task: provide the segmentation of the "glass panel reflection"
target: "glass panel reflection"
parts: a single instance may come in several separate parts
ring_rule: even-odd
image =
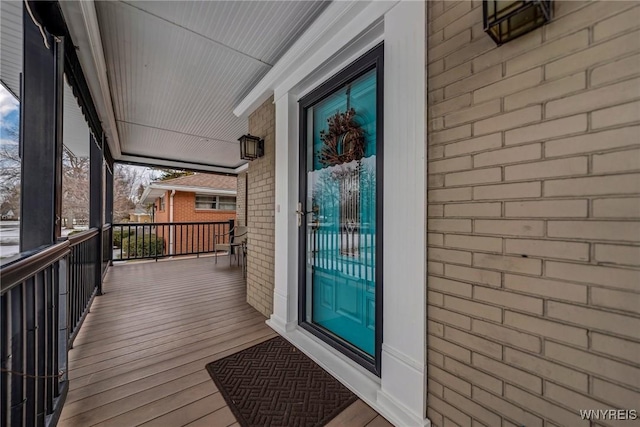
[[[375,268],[376,232],[376,69],[370,71],[307,110],[307,145],[307,232],[307,321],[316,324],[373,357],[375,349]]]

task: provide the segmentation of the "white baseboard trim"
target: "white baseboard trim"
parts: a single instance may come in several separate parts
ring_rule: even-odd
[[[379,407],[383,408],[390,413],[393,414],[388,416],[384,414],[371,404],[371,406],[396,426],[405,426],[428,427],[432,426],[428,418],[421,419],[411,415],[409,411],[406,407],[381,390],[380,389],[377,395],[377,400]],[[392,420],[401,420],[397,422]]]

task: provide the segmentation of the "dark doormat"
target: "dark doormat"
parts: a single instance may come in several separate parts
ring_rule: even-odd
[[[214,362],[207,364],[206,368],[240,424],[245,427],[256,426],[318,427],[324,425],[351,404],[357,400],[356,396],[319,366],[282,337],[277,337],[254,346]]]

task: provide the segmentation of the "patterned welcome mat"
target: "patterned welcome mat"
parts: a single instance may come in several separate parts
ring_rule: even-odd
[[[245,427],[256,426],[270,426],[315,427],[324,425],[351,404],[357,400],[356,396],[309,358],[280,336],[267,341],[206,365],[208,371],[240,424]]]

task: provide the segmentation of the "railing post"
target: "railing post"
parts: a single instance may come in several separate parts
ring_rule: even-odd
[[[57,335],[57,342],[55,346],[57,353],[54,357],[55,358],[54,369],[54,373],[63,373],[60,377],[55,380],[54,384],[56,388],[53,392],[53,405],[54,411],[48,418],[47,425],[52,426],[57,424],[69,389],[68,373],[68,342],[69,334],[67,322],[68,298],[69,254],[58,262],[58,278],[57,311],[53,314],[58,316],[56,324],[58,328]]]
[[[104,145],[103,149],[106,159],[106,169],[105,176],[106,180],[105,185],[105,204],[104,208],[105,214],[105,224],[113,224],[113,188],[114,182],[113,177],[114,165],[112,161],[110,161],[110,156],[108,146]],[[112,225],[109,229],[108,236],[106,236],[108,240],[107,255],[107,266],[111,265],[113,258],[113,229]]]
[[[69,306],[68,301],[69,295],[69,273],[71,254],[70,252],[68,255],[60,260],[58,272],[59,289],[58,302],[58,323],[59,327],[57,348],[58,352],[57,358],[58,362],[58,372],[66,372],[59,380],[61,384],[67,380],[67,373],[68,349],[69,335],[68,314]],[[62,387],[57,391],[60,392]]]
[[[234,219],[230,219],[229,222],[229,242],[230,244],[233,240],[234,234],[234,229],[235,221]],[[229,256],[233,254],[233,248],[234,247],[230,246],[229,251]]]
[[[95,253],[92,261],[95,263],[94,284],[97,290],[97,295],[102,295],[102,240],[103,188],[102,184],[103,178],[103,150],[104,136],[100,136],[98,140],[92,133],[89,140],[90,149],[90,207],[89,224],[90,228],[98,228],[100,231],[95,238]]]

